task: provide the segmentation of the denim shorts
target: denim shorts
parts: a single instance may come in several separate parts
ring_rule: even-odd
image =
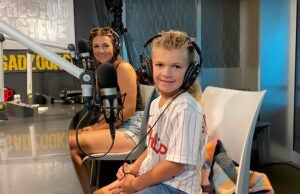
[[[143,115],[143,111],[136,111],[134,115],[132,116],[117,128],[116,130],[121,131],[125,133],[130,137],[132,138],[136,145],[139,141],[139,134],[141,126],[142,119]]]
[[[163,183],[159,183],[161,184],[157,184],[146,188],[145,189],[138,192],[135,193],[137,194],[187,194],[186,192],[179,190],[173,187]]]

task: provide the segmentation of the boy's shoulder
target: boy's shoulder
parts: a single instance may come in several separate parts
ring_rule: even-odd
[[[180,95],[174,100],[173,105],[173,106],[177,106],[176,107],[175,111],[176,110],[180,111],[185,110],[198,111],[202,112],[202,108],[200,104],[192,95],[187,92],[184,92],[184,93]]]

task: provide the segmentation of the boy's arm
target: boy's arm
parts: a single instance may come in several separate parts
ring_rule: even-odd
[[[168,180],[177,175],[183,170],[185,164],[181,164],[165,160],[159,163],[159,164],[149,171],[137,177],[130,176],[126,177],[123,186],[125,191],[139,191],[145,188],[158,183]]]
[[[147,149],[145,149],[145,150],[132,165],[131,169],[133,174],[137,175],[142,163],[143,162],[147,155]]]
[[[128,171],[126,172],[130,172],[130,174],[137,175],[139,171],[141,165],[143,161],[147,155],[147,148],[138,158],[133,164],[129,164],[125,163],[118,169],[117,175],[116,175],[118,180],[122,180],[124,177],[125,176],[123,170]]]

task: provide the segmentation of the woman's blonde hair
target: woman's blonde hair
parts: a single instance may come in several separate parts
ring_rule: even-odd
[[[161,32],[158,37],[153,39],[151,46],[152,50],[156,48],[162,48],[168,50],[177,49],[181,49],[186,50],[187,59],[188,65],[193,64],[191,63],[195,61],[196,52],[194,47],[192,43],[193,40],[184,32],[180,31],[171,30],[166,32]],[[199,102],[200,102],[201,95],[202,93],[200,85],[197,81],[197,78],[196,81],[189,87],[187,91]]]

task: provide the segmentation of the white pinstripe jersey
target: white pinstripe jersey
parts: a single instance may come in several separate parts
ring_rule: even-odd
[[[207,134],[204,114],[200,105],[189,93],[185,92],[177,97],[169,106],[147,137],[148,146],[147,151],[147,155],[141,166],[139,174],[142,174],[148,171],[162,161],[166,160],[178,163],[186,164],[182,173],[165,182],[164,183],[188,193],[202,193],[200,185],[200,179],[201,179],[199,171],[202,167],[205,159],[205,146],[207,139]],[[159,109],[160,96],[152,102],[150,109],[148,125],[148,130],[151,128],[165,107],[167,103]]]

